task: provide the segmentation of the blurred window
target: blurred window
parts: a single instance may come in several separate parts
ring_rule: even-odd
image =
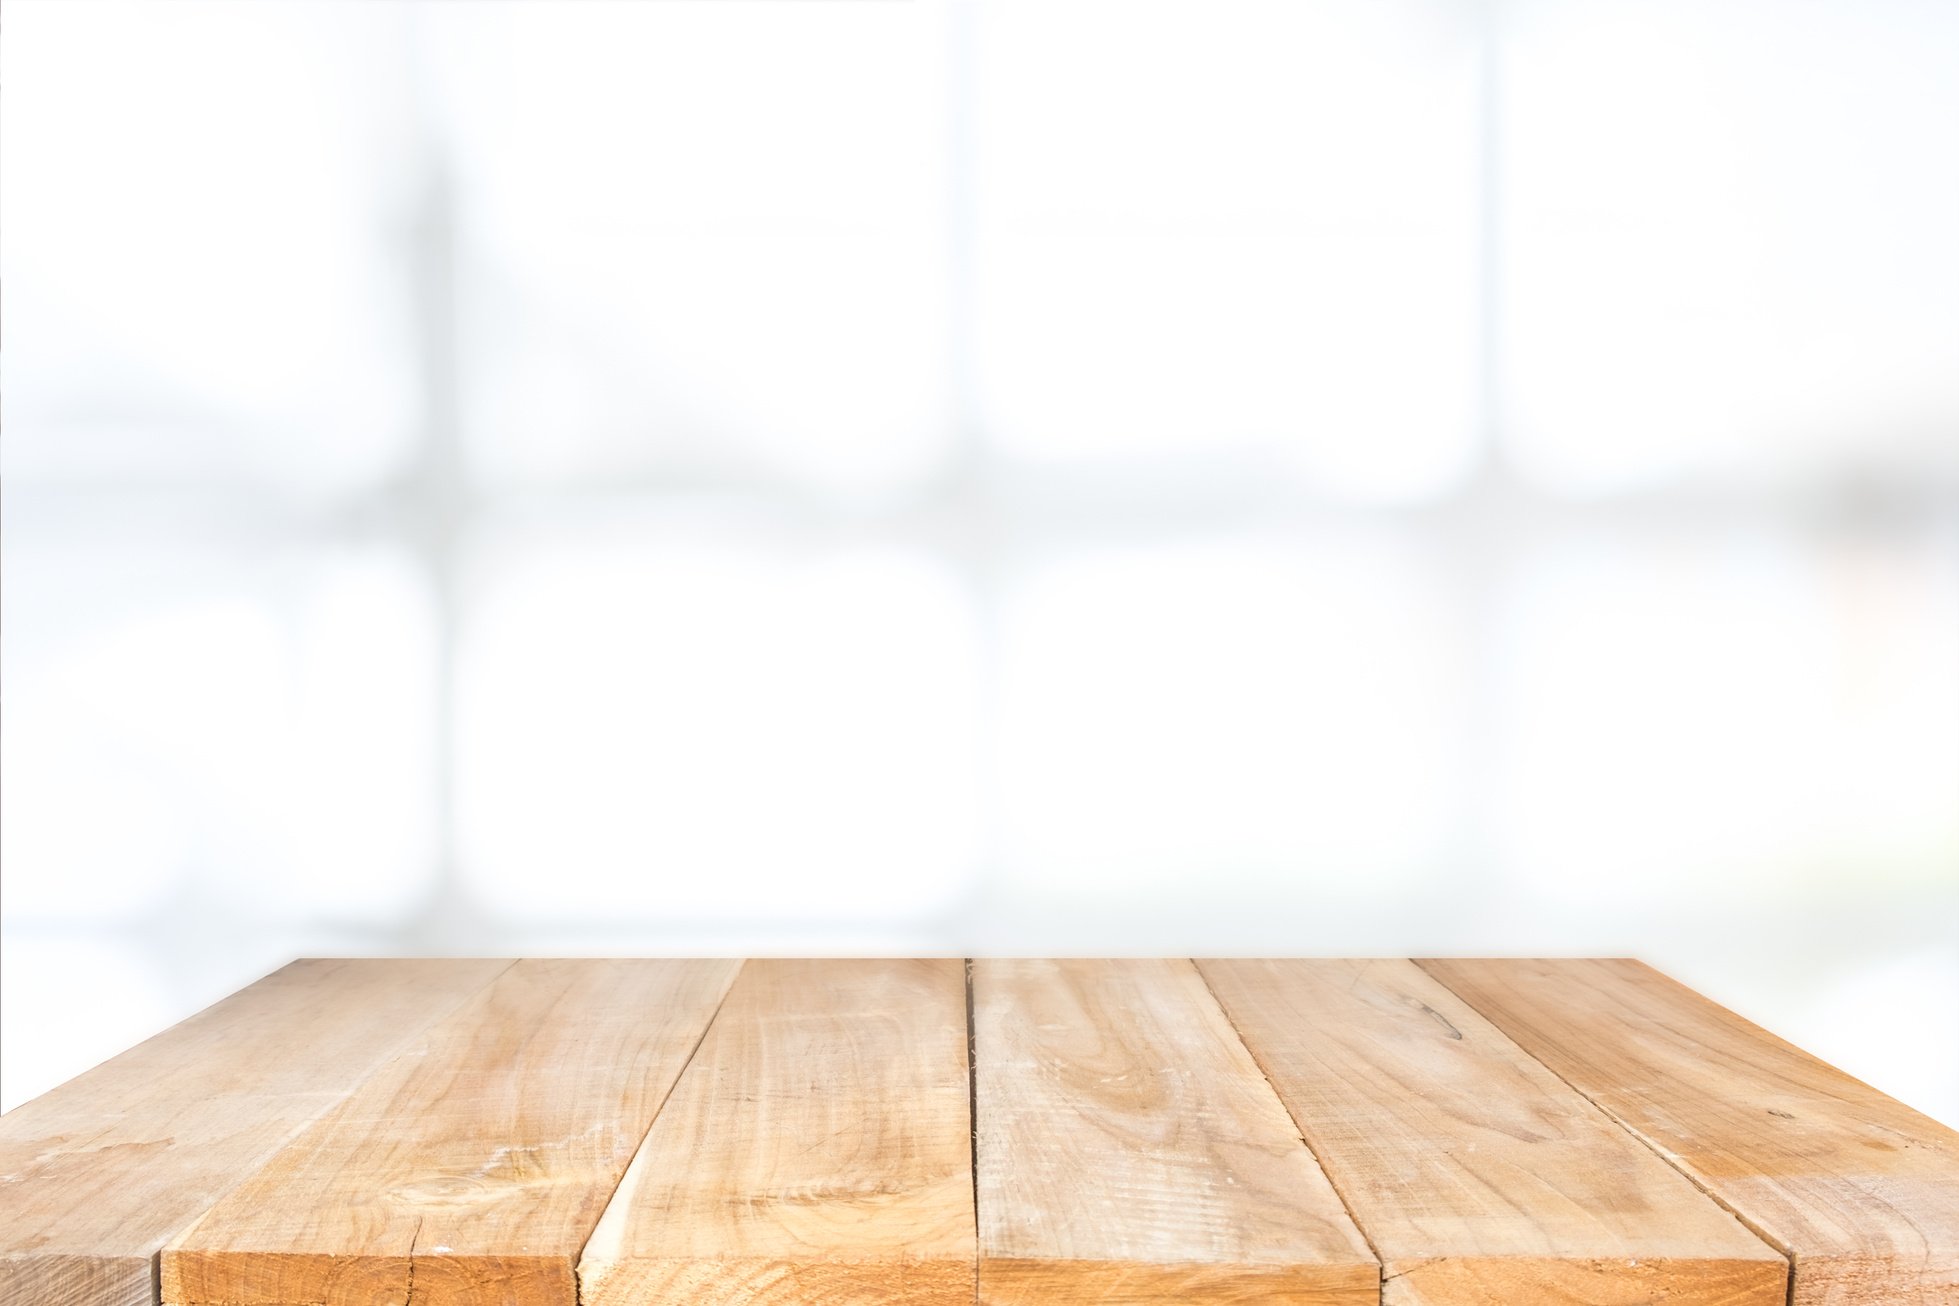
[[[1867,991],[1959,971],[1943,920],[1959,855],[1959,176],[1959,9],[1931,0],[1122,0],[560,4],[14,0],[5,43],[6,921],[10,968],[22,957],[121,957],[103,976],[162,977],[176,1012],[237,986],[262,959],[307,950],[526,948],[1361,952],[1621,947],[1686,957],[1710,903],[1814,925],[1861,912],[1857,946],[1910,958]],[[9,1103],[129,1039],[92,1048],[8,984]],[[1959,1095],[1950,1065],[1918,1064],[1925,1095]]]

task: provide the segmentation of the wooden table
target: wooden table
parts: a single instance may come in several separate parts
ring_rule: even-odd
[[[335,1306],[1187,1302],[1735,1306],[1959,1303],[1959,1136],[1633,961],[940,961],[303,960],[0,1119],[0,1302],[8,1306]]]

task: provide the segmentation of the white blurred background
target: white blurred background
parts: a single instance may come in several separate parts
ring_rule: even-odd
[[[1954,1125],[1959,1100],[1959,8],[1936,0],[1038,0],[88,4],[11,0],[0,58],[4,294],[4,1037],[0,1104],[14,1105],[300,953],[1633,953]]]

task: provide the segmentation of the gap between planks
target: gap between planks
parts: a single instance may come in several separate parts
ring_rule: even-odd
[[[1618,1120],[1553,1072],[1479,1009],[1405,959],[1294,959],[1197,962],[1241,1041],[1250,1049],[1382,1266],[1382,1302],[1512,1302],[1518,1290],[1545,1291],[1576,1301],[1607,1288],[1612,1301],[1650,1300],[1646,1293],[1685,1291],[1706,1306],[1735,1299],[1786,1306],[1792,1259],[1661,1159]],[[1441,1165],[1481,1184],[1503,1167],[1555,1161],[1543,1182],[1560,1241],[1542,1248],[1471,1219],[1438,1242],[1432,1212],[1397,1195],[1395,1148],[1347,1136],[1375,1116],[1373,1095],[1341,1067],[1353,1059],[1391,1074],[1429,1077],[1420,1028],[1378,1045],[1371,1038],[1345,1052],[1337,1040],[1328,1059],[1302,1044],[1292,1022],[1316,1019],[1367,982],[1370,994],[1352,999],[1374,1007],[1386,999],[1437,1021],[1450,1039],[1463,1039],[1447,1016],[1428,1007],[1418,988],[1399,992],[1416,975],[1479,1024],[1468,1060],[1446,1053],[1442,1068],[1472,1069],[1491,1086],[1513,1086],[1525,1092],[1550,1090],[1559,1099],[1550,1134],[1527,1131],[1485,1158],[1475,1158],[1477,1132],[1492,1128],[1509,1137],[1501,1118],[1461,1117],[1435,1138],[1468,1142],[1465,1153],[1443,1150]],[[1579,1194],[1602,1183],[1604,1163],[1626,1167],[1620,1178],[1658,1205],[1631,1219],[1599,1190],[1591,1194],[1605,1205],[1568,1205]],[[1366,969],[1374,964],[1407,971],[1407,979],[1368,983]],[[1334,970],[1353,967],[1353,983],[1340,986]],[[1655,1216],[1669,1203],[1678,1222]],[[1411,1122],[1373,1118],[1373,1128]],[[1577,1132],[1565,1135],[1554,1122],[1566,1119]],[[1285,1089],[1273,1056],[1284,1056]],[[1229,976],[1229,1000],[1217,984]],[[1658,1273],[1668,1286],[1645,1281]]]
[[[749,958],[742,958],[722,995],[659,1103],[655,1107],[632,1153],[636,1157],[676,1088],[692,1065],[727,1001],[727,997],[748,965]],[[576,1270],[583,1261],[585,1250],[599,1227],[596,1222],[573,1259],[574,1269],[572,1278],[575,1306],[585,1306],[583,1277]],[[601,1220],[625,1183],[627,1170],[622,1170],[618,1180],[600,1208]],[[402,1306],[412,1306],[412,1283],[413,1263],[411,1247],[409,1300]]]
[[[1335,1182],[1325,1163],[1305,1137],[1305,1133],[1291,1107],[1272,1080],[1263,1060],[1254,1053],[1232,1014],[1216,992],[1209,976],[1195,958],[1190,958],[1190,963],[1234,1034],[1242,1045],[1275,1099],[1284,1108],[1302,1147],[1311,1155],[1327,1179],[1349,1220],[1356,1229],[1381,1268],[1381,1286],[1384,1291],[1388,1276],[1387,1263],[1368,1228],[1359,1218],[1343,1185]]]
[[[979,1133],[977,1047],[977,1026],[975,1017],[974,958],[966,956],[963,961],[967,1034],[968,1124],[973,1202],[974,1249],[973,1272],[973,1306],[982,1306],[979,1199],[980,1178],[979,1161]]]
[[[973,1203],[970,1138],[960,1138],[958,1121],[970,1122],[971,1094],[964,958],[776,959],[749,965],[657,1118],[584,1253],[579,1275],[586,1303],[863,1301],[964,1302],[973,1298]]]
[[[16,1110],[0,1121],[0,1154],[39,1147],[26,1169],[5,1178],[56,1185],[23,1207],[23,1190],[0,1191],[0,1245],[0,1302],[38,1306],[51,1301],[153,1306],[162,1299],[161,1248],[251,1177],[260,1166],[390,1063],[401,1050],[516,964],[508,959],[313,959],[294,961]],[[331,992],[350,1018],[313,1029],[299,1047],[241,1065],[212,1054],[242,1037],[277,1042],[295,1017],[316,1007],[320,990]],[[87,1179],[91,1158],[130,1147],[155,1150],[156,1164],[117,1183]],[[88,1124],[64,1128],[95,1097],[108,1102]],[[349,1076],[328,1088],[304,1076],[307,1067]],[[61,1183],[96,1187],[93,1200],[61,1193]],[[140,1088],[116,1090],[130,1075],[139,1075]]]
[[[1380,1265],[1241,1038],[1188,958],[977,960],[974,966],[976,1057],[980,1080],[981,1274],[985,1300],[995,1306],[1056,1306],[1060,1303],[1251,1301],[1379,1306]]]
[[[1589,1102],[1617,1126],[1674,1170],[1764,1242],[1779,1252],[1789,1262],[1785,1291],[1785,1306],[1794,1306],[1796,1289],[1796,1256],[1794,1250],[1784,1244],[1713,1190],[1701,1179],[1614,1112],[1529,1049],[1518,1043],[1522,1050],[1575,1093]],[[1497,1018],[1455,987],[1425,958],[1411,958],[1417,966],[1465,1003],[1497,1025]]]
[[[500,1299],[544,1305],[574,1301],[576,1260],[644,1135],[743,965],[741,960],[529,959],[510,968],[473,1002],[429,1032],[433,1044],[416,1057],[400,1057],[164,1250],[161,1283],[168,1303],[364,1300],[367,1293],[397,1291],[410,1276],[417,1299],[466,1301],[498,1282]]]
[[[1711,1191],[1719,1202],[1790,1254],[1794,1306],[1952,1306],[1959,1298],[1959,1132],[1914,1110],[1643,963],[1621,959],[1435,959],[1423,964],[1473,994],[1521,1044],[1532,1048],[1665,1160]]]

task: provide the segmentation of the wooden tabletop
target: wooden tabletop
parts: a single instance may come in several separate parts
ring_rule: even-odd
[[[637,1304],[1236,1302],[1408,1306],[1847,1306],[1959,1304],[1959,1136],[1634,961],[1330,960],[316,960],[299,962],[0,1119],[0,1306],[631,1306]]]

